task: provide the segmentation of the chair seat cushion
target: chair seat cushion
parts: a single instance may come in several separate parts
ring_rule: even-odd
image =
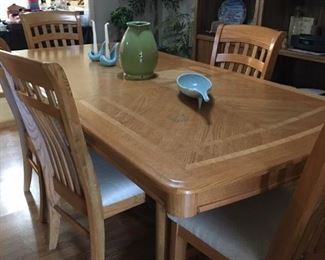
[[[199,214],[191,218],[182,219],[170,216],[172,220],[193,234],[201,240],[225,256],[230,259],[242,260],[265,259],[271,240],[283,216],[285,210],[288,206],[292,193],[285,189],[278,189],[230,205]]]
[[[101,193],[103,208],[125,200],[139,195],[144,194],[144,191],[140,188],[116,168],[101,156],[93,150],[89,148],[90,155],[93,163]]]
[[[325,90],[320,89],[306,88],[300,88],[301,91],[302,89],[302,91],[318,95],[323,95],[325,94]]]

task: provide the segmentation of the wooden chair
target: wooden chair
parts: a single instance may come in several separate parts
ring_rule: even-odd
[[[210,65],[216,66],[236,72],[262,79],[270,80],[281,45],[285,36],[285,32],[276,31],[265,27],[252,25],[222,25],[217,28],[211,58]]]
[[[0,37],[0,50],[10,51],[10,49],[6,41]],[[0,98],[3,98],[4,96],[4,95],[1,84],[0,85]],[[1,69],[0,67],[0,71],[1,73]],[[2,74],[1,75],[2,77]]]
[[[79,14],[77,12],[61,11],[52,11],[50,12],[42,12],[28,13],[20,15],[21,20],[23,27],[25,36],[27,43],[29,49],[38,48],[44,48],[65,46],[74,45],[83,45],[83,37]]]
[[[285,189],[279,189],[217,209],[186,219],[181,219],[171,216],[172,221],[172,236],[171,259],[185,259],[186,244],[189,243],[200,250],[212,259],[275,259],[279,260],[296,259],[325,259],[325,138],[325,126],[324,126],[310,156],[307,161],[293,196]]]
[[[30,190],[31,179],[33,170],[38,175],[40,192],[40,203],[39,218],[41,222],[46,222],[46,197],[44,184],[43,175],[39,160],[37,155],[35,151],[35,148],[28,134],[15,100],[12,92],[9,86],[3,70],[0,66],[0,83],[2,87],[4,95],[9,105],[14,116],[19,133],[21,146],[22,150],[24,170],[24,191],[26,192]],[[6,42],[0,37],[0,50],[4,50],[10,52],[10,49]]]
[[[49,245],[50,249],[54,249],[58,241],[60,220],[61,216],[84,234],[90,235],[91,259],[104,259],[105,251],[105,240],[104,219],[143,203],[145,199],[145,194],[139,187],[122,174],[94,151],[88,150],[80,123],[76,107],[67,78],[63,70],[58,64],[50,63],[42,63],[12,55],[4,52],[0,52],[0,61],[12,79],[11,87],[16,87],[16,92],[22,106],[26,108],[23,112],[24,119],[37,126],[37,129],[30,129],[34,141],[38,141],[37,147],[46,181],[46,188],[48,200],[50,231],[50,240]],[[89,228],[80,223],[70,214],[66,210],[60,201],[70,204],[75,210],[87,217]]]

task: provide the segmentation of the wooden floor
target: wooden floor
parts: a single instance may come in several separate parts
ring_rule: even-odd
[[[31,192],[24,194],[23,189],[23,174],[22,161],[18,133],[13,129],[0,130],[0,259],[85,259],[89,258],[89,240],[81,235],[68,224],[62,221],[59,244],[57,249],[53,251],[48,251],[48,236],[47,224],[43,224],[38,221],[38,210],[39,200],[37,175],[33,173]],[[112,259],[154,259],[154,209],[151,205],[145,204],[145,205],[111,218],[106,223],[106,244],[107,258]]]

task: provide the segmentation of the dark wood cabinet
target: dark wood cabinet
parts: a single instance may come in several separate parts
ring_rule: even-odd
[[[212,22],[217,20],[218,15],[218,11],[221,5],[224,0],[196,0],[196,18],[194,38],[194,47],[193,58],[200,62],[209,63],[214,39],[214,33],[210,33]],[[263,0],[243,0],[246,6],[246,16],[245,23],[254,24],[261,24],[262,15]]]
[[[288,31],[290,21],[290,17],[294,14],[296,6],[300,6],[304,16],[315,18],[316,25],[318,33],[325,35],[325,0],[274,0],[270,1],[266,0],[244,0],[247,10],[247,14],[245,23],[250,24],[255,24],[269,27],[277,30]],[[325,89],[325,56],[320,56],[292,51],[285,48],[280,51],[279,58],[274,71],[273,80],[277,82],[292,85],[297,87],[318,88]],[[209,63],[214,39],[214,33],[210,33],[211,23],[217,19],[218,9],[224,0],[196,0],[196,16],[193,47],[193,59],[202,62]]]

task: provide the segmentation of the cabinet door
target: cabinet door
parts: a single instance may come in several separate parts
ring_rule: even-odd
[[[224,0],[196,0],[196,14],[194,35],[193,40],[194,52],[193,59],[202,62],[209,64],[212,51],[214,36],[214,32],[210,32],[212,22],[218,20],[218,11],[220,7]],[[247,15],[245,23],[256,24],[260,24],[262,19],[264,0],[243,0],[246,6],[247,11]]]
[[[213,45],[213,41],[211,41],[203,39],[197,39],[197,46],[196,59],[197,61],[209,64],[210,62],[212,51]]]

